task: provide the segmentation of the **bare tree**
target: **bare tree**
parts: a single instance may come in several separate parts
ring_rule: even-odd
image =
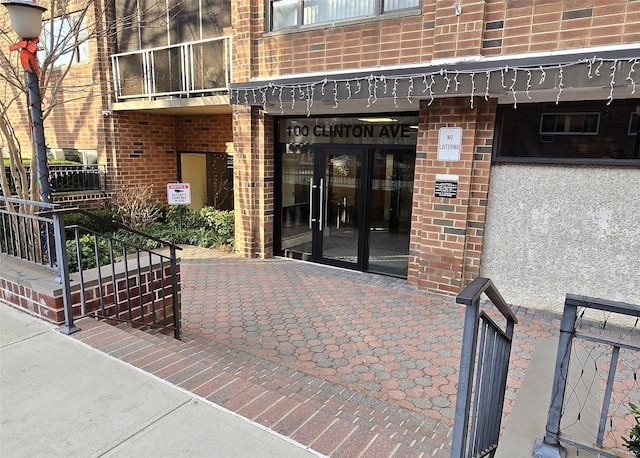
[[[44,7],[48,7],[48,17],[44,21],[40,44],[39,62],[41,89],[43,104],[43,122],[59,102],[64,87],[63,83],[73,67],[73,63],[83,48],[100,33],[104,30],[104,17],[93,0],[50,0]],[[36,180],[27,180],[27,174],[22,159],[23,153],[15,128],[15,123],[30,119],[28,97],[28,89],[23,70],[19,62],[19,52],[9,51],[9,46],[19,40],[13,31],[6,11],[0,11],[0,89],[4,93],[0,100],[0,131],[3,136],[9,158],[10,175],[18,198],[28,200],[37,200],[38,186]],[[3,168],[1,182],[3,195],[9,196],[13,193]],[[36,157],[32,141],[31,170],[36,170]],[[16,101],[26,101],[16,108]],[[69,64],[60,65],[61,60]],[[17,120],[16,113],[21,113]]]
[[[90,96],[102,96],[101,84],[109,77],[105,66],[98,77],[85,80],[73,79],[72,84],[64,84],[73,74],[74,63],[87,53],[91,44],[104,59],[104,47],[113,44],[118,36],[123,36],[123,31],[144,26],[161,30],[171,18],[165,0],[49,0],[39,2],[48,9],[45,15],[38,56],[43,107],[43,122],[58,105],[88,98]],[[19,63],[19,52],[9,51],[9,46],[20,40],[13,31],[5,8],[0,8],[0,133],[9,157],[10,178],[13,183],[13,190],[3,167],[0,179],[2,194],[7,197],[16,194],[18,198],[26,200],[38,200],[38,180],[29,180],[22,159],[25,154],[15,129],[17,123],[30,119],[27,86],[23,69]],[[32,141],[30,170],[36,170],[36,156]],[[119,17],[116,18],[115,6],[118,2]],[[174,9],[183,2],[171,2]],[[141,6],[151,13],[140,10]],[[145,18],[144,24],[140,20],[141,16]]]

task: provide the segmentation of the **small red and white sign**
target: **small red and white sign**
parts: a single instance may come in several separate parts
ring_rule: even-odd
[[[186,205],[191,204],[190,185],[189,183],[167,183],[167,197],[169,205]]]
[[[441,161],[459,161],[460,159],[462,142],[462,135],[463,129],[458,127],[459,128],[439,128],[439,134],[437,159]]]

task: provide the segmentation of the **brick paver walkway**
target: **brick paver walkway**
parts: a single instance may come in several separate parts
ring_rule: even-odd
[[[249,260],[214,251],[190,247],[181,252],[183,341],[112,327],[92,320],[82,320],[76,338],[311,447],[321,453],[337,457],[372,456],[448,456],[454,409],[464,310],[451,298],[419,292],[403,280],[281,259]],[[558,329],[553,317],[521,309],[514,339],[505,413],[509,413],[528,364],[536,339],[549,337]]]

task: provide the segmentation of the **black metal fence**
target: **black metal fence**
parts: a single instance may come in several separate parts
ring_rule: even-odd
[[[619,440],[630,430],[632,414],[627,403],[638,401],[632,398],[640,393],[640,305],[631,304],[571,294],[567,294],[562,318],[551,398],[545,437],[536,442],[533,456],[549,458],[564,456],[565,452],[561,443],[602,456],[614,458],[619,457],[626,447]],[[575,435],[572,425],[578,425],[576,430],[581,437]],[[584,318],[596,314],[590,321]],[[598,411],[600,415],[589,415]]]
[[[1,253],[57,270],[62,289],[65,322],[64,333],[76,332],[75,319],[84,316],[88,316],[120,322],[126,322],[141,326],[172,330],[176,339],[180,339],[180,268],[176,253],[178,246],[147,235],[118,223],[106,220],[86,211],[75,208],[62,208],[50,204],[0,197],[1,240]],[[109,231],[101,232],[76,225],[65,226],[64,215],[80,213],[96,222],[96,226],[108,227]],[[135,236],[136,242],[126,241],[131,235]],[[144,248],[151,244],[158,248]],[[23,213],[27,210],[33,214]]]
[[[451,458],[494,456],[498,445],[513,333],[517,319],[492,282],[486,278],[478,277],[457,296],[456,302],[466,305],[465,321],[452,443]],[[484,293],[503,316],[505,323],[502,327],[481,308],[480,296]]]
[[[0,197],[0,252],[15,257],[19,258],[31,263],[54,268],[55,252],[53,241],[53,221],[49,218],[41,216],[39,212],[53,209],[54,205],[45,203]]]
[[[107,190],[107,174],[105,165],[59,164],[48,164],[49,171],[50,185],[53,192],[57,192],[61,193],[66,192],[103,191]],[[5,166],[5,173],[12,193],[16,192],[14,181],[9,168]],[[26,164],[27,179],[29,183],[31,178],[30,166]]]

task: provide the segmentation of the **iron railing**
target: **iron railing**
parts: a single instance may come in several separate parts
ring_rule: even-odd
[[[562,443],[603,456],[614,458],[619,457],[619,453],[604,446],[605,428],[612,418],[610,410],[616,374],[622,351],[640,352],[640,340],[632,341],[633,336],[638,337],[638,324],[640,317],[640,306],[626,303],[575,295],[567,293],[560,329],[560,334],[545,437],[536,441],[533,456],[551,458],[564,456],[564,449]],[[610,360],[601,364],[597,361],[590,361],[589,365],[594,367],[596,371],[603,371],[598,366],[603,367],[605,374],[602,378],[604,385],[603,393],[588,393],[590,397],[601,400],[597,431],[587,431],[592,436],[588,442],[562,434],[561,423],[562,417],[567,413],[565,395],[571,378],[569,371],[572,354],[572,347],[575,339],[610,348]],[[596,334],[579,329],[578,323],[581,316],[592,310],[631,318],[630,322],[636,321],[630,329],[621,328],[613,332],[606,332],[607,319],[598,325],[601,332]],[[638,384],[638,353],[631,364],[635,366],[635,371],[631,377]],[[579,411],[577,415],[583,430],[587,430],[584,421],[585,412]],[[598,348],[597,352],[598,356],[609,354]],[[591,390],[600,390],[600,385],[587,388]],[[576,371],[583,374],[586,368],[582,367]],[[584,379],[576,382],[585,386]],[[624,432],[616,432],[616,437]],[[577,311],[582,307],[582,313]]]
[[[99,191],[105,192],[107,186],[107,174],[105,165],[59,164],[48,164],[51,191],[59,193],[68,192]],[[15,184],[13,178],[8,167],[4,167],[11,193],[16,193]],[[31,174],[29,165],[25,165],[28,183],[30,184]]]
[[[64,192],[101,191],[105,191],[107,187],[107,180],[106,165],[49,165],[50,185],[52,191],[60,193]]]
[[[215,38],[116,54],[111,55],[114,80],[116,102],[121,102],[130,99],[143,99],[152,100],[158,97],[176,96],[181,97],[189,97],[212,94],[227,91],[231,80],[231,36],[222,36]]]
[[[466,305],[465,320],[451,453],[452,458],[493,456],[497,448],[500,430],[513,332],[517,319],[492,282],[486,278],[478,277],[461,292],[456,299],[457,303]],[[480,297],[485,294],[505,319],[504,330],[481,307]]]
[[[180,247],[77,208],[62,208],[50,204],[0,197],[0,204],[2,253],[57,270],[62,288],[65,324],[62,332],[69,334],[78,330],[74,323],[77,318],[87,316],[154,328],[172,330],[175,338],[180,339],[179,280],[179,264],[176,254]],[[105,232],[76,225],[65,226],[64,215],[79,213],[90,219],[94,225],[109,229]],[[22,213],[35,210],[40,211],[36,215]],[[148,244],[152,244],[158,248],[144,248]],[[135,242],[126,241],[131,236],[135,237]]]
[[[28,201],[12,198],[0,197],[0,253],[21,259],[27,262],[55,269],[55,250],[49,249],[54,246],[53,241],[53,222],[51,218],[41,216],[39,212],[53,209],[55,205],[41,202]]]

